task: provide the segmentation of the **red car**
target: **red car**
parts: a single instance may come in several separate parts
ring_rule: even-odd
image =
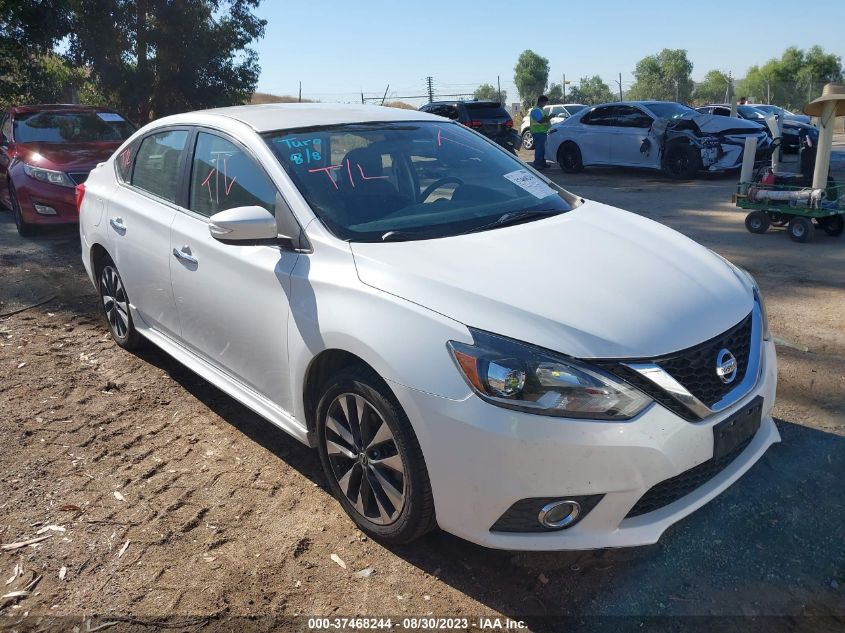
[[[79,221],[75,200],[75,187],[86,180],[89,173],[97,164],[107,159],[121,143],[135,131],[136,127],[122,116],[109,109],[77,105],[34,105],[15,107],[4,113],[0,127],[0,202],[13,212],[18,232],[23,236],[30,236],[36,231],[37,225],[75,223]]]

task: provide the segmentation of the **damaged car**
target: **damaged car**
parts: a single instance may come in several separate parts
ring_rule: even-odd
[[[582,111],[572,116],[564,125],[554,124],[549,132],[546,153],[547,159],[557,161],[565,173],[578,173],[586,166],[620,166],[659,169],[674,179],[690,179],[702,171],[723,171],[740,168],[746,138],[750,136],[757,140],[756,158],[768,156],[771,140],[765,130],[751,121],[702,114],[680,103],[660,101],[637,101],[602,104]]]

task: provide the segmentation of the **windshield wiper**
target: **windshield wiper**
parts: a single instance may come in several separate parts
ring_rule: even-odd
[[[391,230],[383,234],[381,237],[381,242],[393,242],[413,240],[421,239],[425,239],[425,236],[419,232],[412,232]]]
[[[544,209],[546,210],[509,212],[502,215],[494,221],[466,231],[463,234],[478,232],[486,230],[508,226],[525,222],[535,219],[557,215],[563,212],[562,210],[552,209]]]

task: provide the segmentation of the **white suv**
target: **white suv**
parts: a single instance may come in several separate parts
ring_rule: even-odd
[[[436,526],[482,545],[520,551],[628,546],[655,542],[666,528],[719,494],[750,468],[779,437],[771,412],[775,399],[776,362],[762,298],[751,276],[705,248],[656,222],[569,194],[487,139],[464,126],[426,113],[364,106],[273,104],[188,113],[161,119],[139,130],[77,190],[83,262],[98,291],[111,334],[119,346],[130,349],[148,340],[303,443],[317,448],[331,490],[362,531],[390,543],[408,542]]]
[[[583,104],[557,104],[553,105],[547,105],[543,107],[544,112],[551,117],[550,124],[559,123],[564,121],[587,106]],[[533,137],[530,131],[530,119],[528,115],[525,115],[520,126],[520,135],[522,139],[522,145],[525,150],[533,150]]]

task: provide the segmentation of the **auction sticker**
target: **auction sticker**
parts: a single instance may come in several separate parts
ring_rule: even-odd
[[[98,112],[97,115],[101,120],[108,122],[121,122],[126,120],[121,116],[119,114],[106,112]]]
[[[504,177],[537,198],[540,199],[556,194],[555,190],[550,187],[541,179],[526,170],[518,170],[503,175]]]

